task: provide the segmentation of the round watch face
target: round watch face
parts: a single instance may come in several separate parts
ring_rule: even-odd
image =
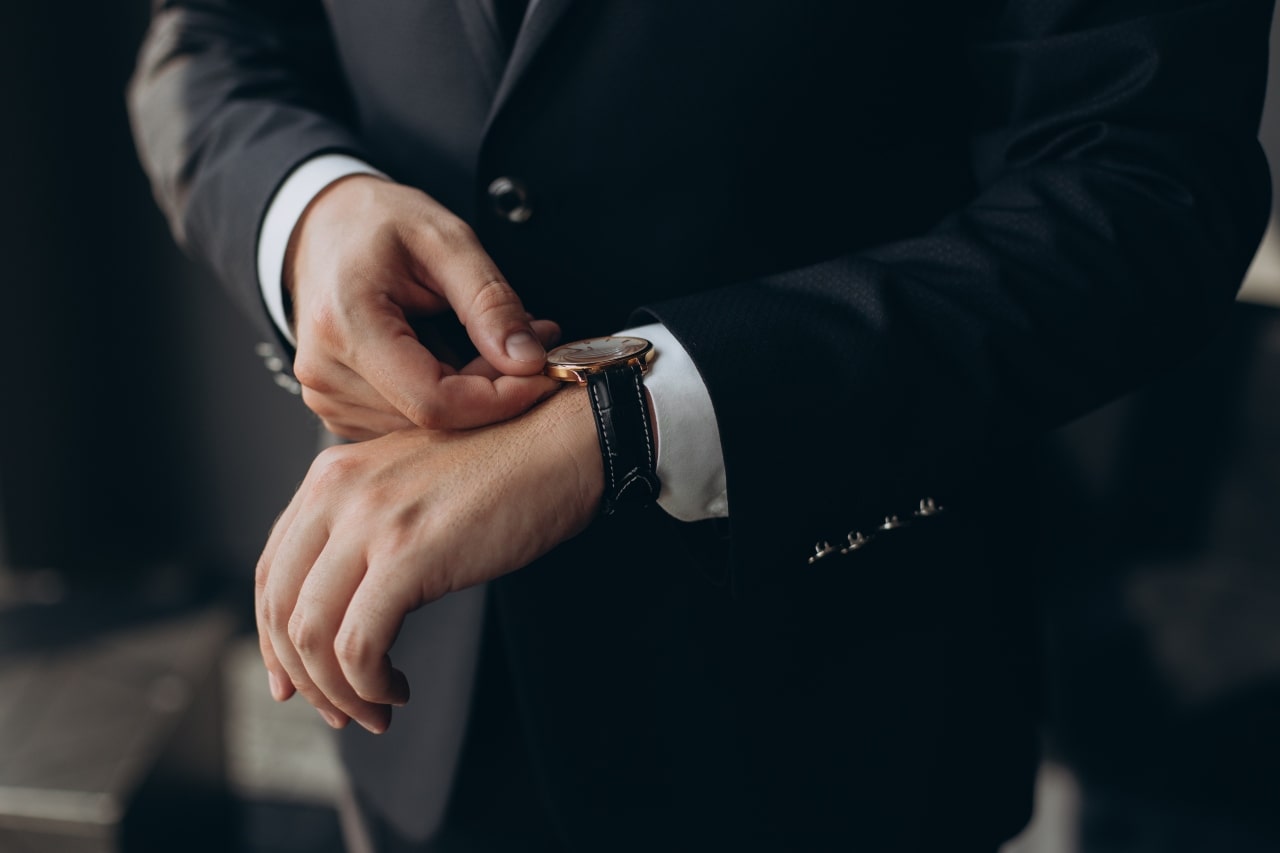
[[[637,363],[644,367],[653,359],[653,345],[643,338],[621,336],[609,336],[582,340],[562,345],[551,350],[548,354],[544,374],[563,381],[586,382],[589,375],[603,372],[618,365]]]
[[[640,355],[652,345],[645,339],[633,337],[609,336],[582,340],[562,345],[550,351],[547,356],[548,363],[568,367],[588,367],[620,361]]]

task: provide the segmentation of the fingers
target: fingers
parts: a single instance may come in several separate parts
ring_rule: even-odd
[[[463,373],[442,378],[436,397],[418,413],[426,427],[440,429],[469,429],[509,420],[523,413],[562,387],[562,383],[541,375],[524,377],[504,376],[492,379],[479,375]]]
[[[299,225],[291,278],[299,348],[293,369],[308,403],[332,431],[345,438],[364,439],[413,425],[438,429],[474,427],[508,419],[521,412],[539,393],[517,385],[482,388],[476,383],[502,376],[535,376],[543,367],[549,323],[536,325],[469,225],[422,192],[388,182],[351,179],[336,184],[313,204]],[[445,336],[427,324],[421,341],[406,317],[437,315],[451,310],[463,324],[473,344],[492,371],[464,371],[470,380],[444,382],[457,374],[459,359]]]
[[[391,721],[391,705],[406,705],[410,693],[404,674],[392,669],[384,647],[378,665],[378,676],[364,678],[365,692],[376,699],[366,701],[348,679],[339,660],[339,632],[351,601],[365,574],[365,563],[359,546],[345,549],[335,543],[343,540],[325,538],[318,525],[291,524],[298,513],[294,503],[277,524],[260,565],[257,601],[259,640],[273,698],[282,702],[298,692],[335,728],[341,728],[352,718],[374,734],[385,732]],[[350,536],[344,541],[359,542]]]
[[[258,631],[273,686],[281,679],[305,697],[334,728],[341,728],[348,720],[348,715],[331,702],[316,685],[306,669],[290,635],[291,624],[301,588],[311,567],[324,549],[329,534],[319,516],[301,514],[295,509],[292,518],[280,518],[260,562],[260,575],[257,614]],[[296,497],[291,509],[301,502]]]
[[[258,564],[255,585],[255,608],[261,649],[273,698],[283,702],[297,691],[336,729],[353,719],[375,734],[385,732],[391,722],[391,705],[404,705],[410,696],[406,677],[392,668],[387,655],[403,616],[394,617],[396,596],[416,600],[421,594],[411,586],[401,588],[384,571],[374,583],[364,584],[368,562],[365,540],[351,529],[365,527],[364,514],[347,515],[347,523],[332,520],[347,502],[333,495],[349,495],[351,478],[361,468],[357,457],[346,448],[328,450],[320,455],[293,500],[275,523]],[[349,681],[344,668],[351,664],[351,631],[340,637],[352,601],[379,599],[380,609],[395,624],[373,636],[391,638],[378,652],[366,658],[375,661],[375,675],[365,674],[359,689]],[[401,574],[401,586],[413,573]]]
[[[437,362],[419,342],[409,334],[389,338],[372,336],[368,347],[362,350],[356,368],[375,390],[386,398],[411,424],[430,429],[467,429],[504,421],[524,412],[556,387],[556,383],[544,376],[503,376],[497,379],[473,373],[457,373]]]
[[[310,410],[320,418],[325,428],[330,432],[348,441],[363,441],[413,426],[411,422],[399,414],[355,404],[341,402],[304,388],[303,393],[304,402]]]
[[[299,370],[304,404],[321,419],[328,431],[352,441],[366,440],[415,425],[435,429],[466,429],[507,420],[524,412],[557,388],[557,383],[540,375],[524,377],[505,376],[481,356],[459,371],[438,362],[411,336],[381,337],[371,333],[354,369],[335,363],[321,370],[312,363]],[[530,324],[542,343],[549,345],[559,337],[559,327],[553,321],[539,320]]]
[[[532,320],[531,325],[544,348],[549,349],[555,345],[560,339],[560,328],[555,322],[548,320]],[[460,373],[467,375],[473,375],[482,376],[494,380],[503,375],[501,371],[492,366],[483,356],[479,356],[461,368]]]
[[[558,342],[561,334],[561,330],[558,324],[550,320],[541,320],[533,319],[530,324],[533,331],[544,349],[550,348]]]
[[[396,579],[412,578],[422,570],[421,566],[393,570],[371,571],[352,596],[335,643],[338,659],[344,679],[360,697],[369,702],[403,705],[409,701],[409,687],[405,675],[392,667],[387,653],[394,643],[403,622],[405,608],[396,602],[413,595],[396,589]]]
[[[375,735],[386,731],[391,722],[391,706],[404,706],[411,696],[405,675],[391,666],[388,654],[404,616],[395,606],[397,592],[384,573],[366,583],[365,561],[358,546],[346,550],[329,539],[313,562],[306,555],[310,549],[295,552],[300,559],[271,567],[259,598],[258,615],[260,646],[268,668],[273,697],[282,702],[298,691],[335,728],[341,728],[352,718]],[[314,540],[314,531],[285,534],[277,551],[293,556],[295,548]]]
[[[540,372],[545,361],[546,349],[531,324],[521,300],[483,248],[472,230],[459,220],[449,220],[446,225],[438,221],[412,231],[406,237],[411,249],[423,259],[425,272],[432,289],[441,293],[467,330],[469,337],[482,357],[502,373],[512,375],[530,375]]]
[[[319,692],[339,710],[375,734],[383,733],[389,725],[391,716],[390,701],[365,701],[347,681],[337,657],[335,641],[350,601],[365,574],[365,561],[361,550],[336,546],[331,538],[330,543],[312,566],[300,591],[289,624],[288,636],[307,674]],[[398,704],[407,700],[407,691]]]
[[[398,324],[394,318],[385,318],[380,322],[366,321],[370,327],[353,331],[363,343],[352,354],[351,368],[399,413],[411,422],[421,426],[445,426],[433,421],[442,414],[435,402],[441,381],[448,371],[421,343],[401,317]]]
[[[258,628],[259,642],[264,664],[267,670],[270,692],[277,701],[285,701],[295,693],[293,684],[275,652],[265,625],[266,593],[271,564],[283,538],[298,510],[296,502],[291,502],[274,524],[263,552],[258,562],[255,574],[255,615]]]
[[[261,653],[268,675],[269,692],[276,701],[282,702],[292,697],[296,691],[286,672],[276,656],[267,633],[259,630],[259,644]]]
[[[440,382],[442,412],[436,413],[440,427],[464,429],[500,422],[520,415],[562,387],[561,383],[544,376],[505,376],[481,355],[468,364],[456,375],[445,376]],[[559,325],[549,320],[533,320],[530,325],[543,347],[550,347],[560,338]],[[487,385],[474,379],[488,380]]]

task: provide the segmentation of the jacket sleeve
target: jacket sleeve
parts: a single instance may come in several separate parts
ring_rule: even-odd
[[[128,91],[128,105],[141,160],[175,237],[191,255],[211,267],[265,332],[274,335],[261,301],[256,272],[256,245],[262,218],[277,187],[297,165],[318,154],[336,151],[365,156],[351,128],[351,107],[321,3],[310,0],[170,0],[158,3]]]
[[[1124,392],[1191,352],[1226,314],[1269,214],[1269,176],[1256,136],[1265,77],[1271,3],[1266,0],[1128,0],[1107,3],[1047,0],[1008,3],[980,27],[968,52],[972,167],[979,190],[927,233],[812,266],[652,305],[646,308],[683,342],[706,380],[720,426],[725,455],[734,565],[748,577],[803,568],[816,540],[838,540],[930,495],[942,501],[967,478],[981,478],[983,461]]]

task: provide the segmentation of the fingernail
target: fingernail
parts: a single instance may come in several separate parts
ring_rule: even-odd
[[[542,362],[545,358],[545,351],[537,339],[530,332],[520,331],[509,336],[506,341],[506,354],[514,360],[526,362]]]
[[[277,701],[284,701],[286,692],[282,683],[278,675],[274,672],[268,670],[269,687],[272,697]]]

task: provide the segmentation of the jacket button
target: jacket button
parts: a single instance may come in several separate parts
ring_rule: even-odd
[[[533,209],[529,202],[529,194],[525,185],[517,179],[505,176],[494,179],[488,187],[488,194],[497,215],[513,223],[523,223],[533,215]]]

